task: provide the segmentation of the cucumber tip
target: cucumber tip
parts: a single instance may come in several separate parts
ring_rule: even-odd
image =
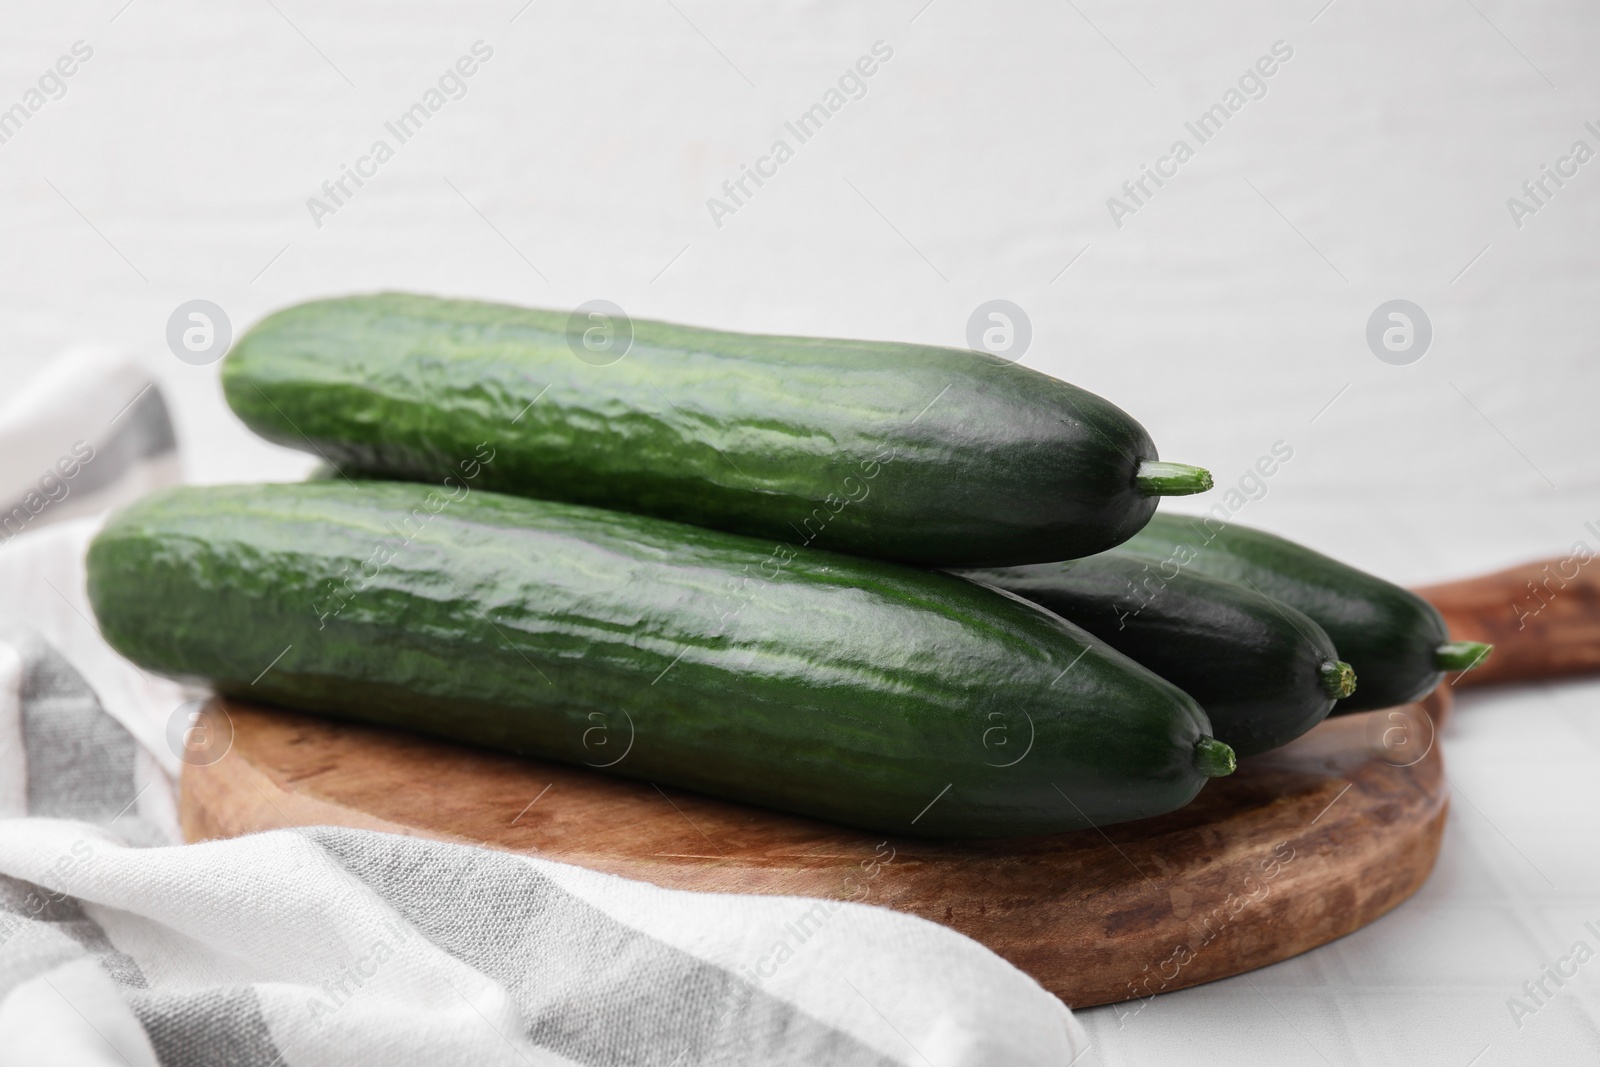
[[[1324,690],[1327,694],[1335,699],[1343,699],[1353,694],[1356,689],[1356,675],[1351,665],[1343,661],[1336,660],[1323,663],[1319,670]]]
[[[1135,475],[1135,485],[1147,496],[1179,496],[1196,494],[1210,490],[1214,483],[1209,471],[1192,465],[1154,460],[1146,460],[1141,462]]]
[[[1448,672],[1470,670],[1482,664],[1492,652],[1494,646],[1488,643],[1471,641],[1453,641],[1440,644],[1435,651],[1435,665],[1437,669]]]
[[[1230,746],[1212,737],[1202,737],[1195,744],[1195,766],[1205,777],[1222,777],[1233,773],[1237,764],[1236,755]]]

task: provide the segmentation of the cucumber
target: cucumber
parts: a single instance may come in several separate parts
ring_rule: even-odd
[[[1174,570],[1230,581],[1298,609],[1321,626],[1360,680],[1359,690],[1338,702],[1332,715],[1389,707],[1418,700],[1437,686],[1447,672],[1471,669],[1485,660],[1493,647],[1484,643],[1451,641],[1445,622],[1436,609],[1414,593],[1286,539],[1265,532],[1217,520],[1160,515],[1119,551],[1143,557],[1164,572]]]
[[[1188,803],[1208,777],[1232,770],[1232,751],[1212,738],[1204,711],[1179,689],[1040,607],[947,574],[787,546],[661,520],[460,487],[450,496],[417,483],[339,482],[174,489],[146,498],[110,520],[88,551],[88,592],[106,640],[135,663],[163,674],[208,682],[226,695],[399,726],[484,746],[574,763],[890,833],[936,837],[1010,837],[1098,826],[1164,813]]]
[[[1200,469],[1161,461],[1143,427],[1102,398],[1040,373],[969,351],[904,344],[736,334],[653,322],[610,323],[632,337],[621,361],[598,366],[574,355],[584,350],[565,313],[391,293],[312,302],[277,312],[254,326],[229,352],[221,374],[227,402],[249,427],[271,441],[318,454],[344,471],[411,480],[439,480],[487,439],[498,453],[479,484],[481,488],[634,512],[807,546],[923,565],[999,565],[1075,558],[1110,548],[1138,530],[1154,511],[1157,496],[1199,492],[1212,484]]]
[[[959,571],[960,575],[1028,599],[1072,622],[1184,690],[1205,709],[1216,737],[1242,757],[1274,749],[1303,734],[1325,718],[1338,698],[1349,696],[1356,685],[1350,666],[1339,661],[1333,642],[1317,624],[1297,610],[1229,582],[1181,572],[1166,578],[1142,558],[1114,550],[1084,560],[1017,567]]]

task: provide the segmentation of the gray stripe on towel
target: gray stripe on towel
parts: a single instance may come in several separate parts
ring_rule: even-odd
[[[48,643],[32,634],[15,642],[24,662],[21,696],[22,727],[28,778],[28,809],[30,815],[108,823],[124,814],[137,796],[134,771],[137,745],[124,728],[104,711],[96,695],[76,669]]]
[[[117,417],[110,433],[100,440],[90,442],[95,450],[93,459],[81,465],[79,473],[70,483],[74,492],[87,495],[111,485],[137,464],[156,457],[176,452],[177,445],[169,413],[159,388],[153,385]]]
[[[255,990],[248,985],[191,992],[136,992],[125,995],[129,1005],[142,1024],[162,1067],[272,1067],[283,1059],[270,1033]]]
[[[603,1067],[627,1065],[834,1065],[838,1067],[896,1067],[897,1063],[733,973],[640,932],[572,894],[517,857],[484,849],[332,827],[317,827],[300,831],[338,859],[353,875],[387,900],[424,937],[507,988],[519,1007],[531,1042],[576,1062]]]
[[[66,495],[58,498],[78,500],[112,486],[140,464],[163,458],[176,456],[177,446],[169,413],[158,387],[151,385],[120,414],[103,435],[87,443],[94,450],[89,458],[79,460],[76,472],[69,478],[61,477],[56,469],[40,471],[40,477],[53,476],[66,487]],[[28,527],[33,517],[44,510],[45,504],[31,510],[25,502],[29,499],[51,500],[43,485],[29,486],[21,498],[0,506],[0,516],[11,517],[11,525],[0,527],[0,540],[8,540]]]
[[[0,946],[23,934],[31,926],[38,933],[55,933],[80,947],[95,959],[119,986],[143,989],[147,983],[138,963],[130,956],[114,947],[101,926],[87,914],[78,898],[54,892],[30,882],[0,874]],[[0,965],[0,990],[33,976],[29,973],[6,973],[12,969]],[[13,956],[0,949],[0,959],[15,963],[21,961],[21,955]],[[63,858],[76,862],[87,862],[78,854],[69,853]],[[38,969],[39,973],[50,969],[62,960],[57,959]]]

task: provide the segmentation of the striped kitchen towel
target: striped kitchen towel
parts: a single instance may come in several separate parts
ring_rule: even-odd
[[[164,413],[124,394],[138,382],[110,375],[115,394],[142,430],[91,434],[102,414],[92,403],[58,405],[68,422],[31,428],[44,442],[25,462],[82,439],[94,451],[74,475],[50,463],[69,493],[38,480],[21,490],[50,501],[0,545],[0,1064],[218,1065],[487,1064],[678,1065],[1070,1065],[1088,1044],[1072,1013],[1031,979],[975,942],[933,923],[864,904],[680,892],[494,850],[344,828],[290,828],[223,841],[179,844],[170,724],[195,691],[139,671],[100,641],[83,588],[82,556],[99,517],[54,522],[49,509],[79,495],[118,498],[147,483],[171,440]],[[72,483],[117,454],[138,457],[116,468],[137,482]]]
[[[105,350],[84,347],[62,353],[49,362],[44,370],[0,405],[0,544],[44,523],[103,511],[181,476],[176,441],[160,389],[136,363]]]

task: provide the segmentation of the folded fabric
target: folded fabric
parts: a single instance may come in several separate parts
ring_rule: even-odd
[[[932,923],[865,904],[679,892],[520,855],[347,828],[291,828],[224,841],[179,844],[170,727],[197,692],[138,670],[99,640],[83,588],[82,553],[100,518],[52,522],[47,508],[0,546],[0,1064],[256,1065],[443,1064],[1011,1065],[1070,1064],[1088,1047],[1079,1021],[1033,980],[973,941]],[[136,382],[102,374],[119,398]],[[149,464],[135,461],[124,469],[149,484]],[[96,489],[110,497],[129,489],[114,480]]]
[[[103,511],[152,487],[178,480],[182,475],[173,430],[160,389],[137,365],[103,349],[79,348],[60,354],[0,408],[0,543],[45,523]]]

